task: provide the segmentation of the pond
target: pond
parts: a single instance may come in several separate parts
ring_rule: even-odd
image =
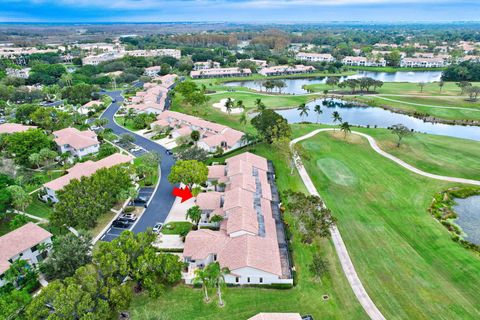
[[[478,196],[473,196],[463,199],[458,198],[454,199],[457,204],[453,208],[456,213],[457,213],[458,217],[455,221],[456,224],[460,226],[466,235],[465,240],[475,244],[480,245],[480,195],[476,195]]]
[[[402,124],[418,132],[462,138],[480,141],[480,127],[474,126],[451,125],[426,122],[420,119],[407,115],[396,113],[376,107],[360,107],[337,99],[333,100],[327,99],[329,106],[325,106],[322,99],[317,99],[307,104],[309,111],[307,116],[300,117],[300,112],[295,108],[291,109],[277,110],[275,111],[287,119],[289,123],[296,123],[304,121],[308,121],[313,123],[317,122],[325,124],[333,124],[332,112],[338,111],[343,120],[353,125],[357,125],[374,127],[374,126],[386,128],[396,124]],[[314,106],[318,104],[322,106],[323,113],[317,116],[314,110]]]
[[[354,79],[364,77],[368,77],[385,82],[412,82],[416,83],[421,82],[434,82],[440,80],[442,73],[441,71],[414,71],[416,72],[399,71],[391,73],[383,72],[359,71],[357,74],[349,76],[344,76],[340,77],[340,81],[343,81],[347,79]],[[328,77],[320,77],[318,78],[309,78],[287,79],[282,79],[285,81],[286,87],[282,89],[282,93],[289,94],[304,94],[308,93],[303,87],[304,85],[321,84],[325,83]],[[266,80],[249,80],[247,81],[238,81],[225,83],[226,86],[240,86],[259,91],[265,91],[265,88],[261,87],[261,83]]]

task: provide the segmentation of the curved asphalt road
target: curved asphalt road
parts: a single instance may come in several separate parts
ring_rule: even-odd
[[[118,110],[123,99],[120,91],[105,93],[117,101],[109,106],[100,117],[110,120],[106,127],[112,129],[114,133],[118,135],[126,133],[130,134],[136,138],[134,143],[148,151],[155,151],[159,153],[161,157],[161,165],[160,183],[151,198],[149,205],[143,214],[133,228],[132,231],[136,233],[144,231],[149,227],[153,227],[156,222],[164,222],[176,198],[172,195],[173,185],[168,182],[167,177],[175,160],[172,156],[165,153],[165,148],[150,140],[134,133],[116,124],[114,120],[114,115]]]

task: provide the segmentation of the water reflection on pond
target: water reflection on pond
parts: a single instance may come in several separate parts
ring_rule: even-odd
[[[478,196],[473,196],[463,199],[458,198],[454,199],[457,204],[453,208],[456,213],[457,213],[458,217],[455,221],[462,229],[466,235],[465,239],[470,242],[475,244],[480,245],[480,195],[476,195]]]

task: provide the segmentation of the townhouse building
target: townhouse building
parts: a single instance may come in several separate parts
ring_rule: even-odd
[[[335,58],[330,54],[326,53],[322,54],[323,53],[316,53],[300,52],[296,54],[296,59],[299,60],[311,62],[334,62]]]
[[[267,76],[289,75],[293,74],[310,73],[315,71],[315,68],[313,66],[297,65],[292,66],[286,65],[281,65],[277,66],[274,66],[263,68],[258,73]]]
[[[447,65],[447,62],[442,58],[437,57],[431,58],[423,58],[417,57],[419,58],[406,58],[402,59],[400,63],[400,67],[408,67],[417,68],[415,67],[424,68],[428,68],[443,67]]]
[[[204,61],[194,62],[194,65],[193,70],[201,70],[212,69],[216,69],[220,68],[220,64],[219,62],[208,60],[210,61]]]
[[[342,63],[345,65],[350,66],[362,66],[371,67],[386,66],[386,61],[384,58],[370,59],[366,58],[368,57],[347,56],[342,59]]]
[[[60,153],[69,153],[71,156],[81,158],[88,155],[96,153],[99,151],[100,143],[98,140],[96,133],[90,130],[82,131],[75,128],[67,128],[52,132],[54,139],[55,143],[56,143]]]
[[[2,123],[4,124],[0,124],[0,134],[10,134],[20,132],[24,132],[30,129],[35,129],[38,127],[34,126],[26,125],[15,123]]]
[[[206,78],[229,77],[243,77],[251,75],[252,73],[250,69],[244,69],[236,67],[230,68],[215,68],[200,70],[195,70],[190,72],[190,76],[195,79],[196,78]]]

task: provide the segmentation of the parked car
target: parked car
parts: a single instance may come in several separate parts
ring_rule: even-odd
[[[147,198],[143,196],[141,196],[137,197],[135,200],[134,198],[134,202],[139,203],[145,203],[147,202]]]
[[[166,148],[165,153],[168,155],[173,155],[173,152],[171,150],[167,149]]]
[[[125,213],[121,215],[120,219],[125,220],[131,222],[132,222],[136,221],[137,217],[135,214],[131,213]]]
[[[163,227],[163,223],[156,223],[153,228],[153,232],[158,233],[160,233]]]
[[[126,229],[124,228],[128,228],[130,225],[128,221],[120,219],[117,219],[112,222],[112,227]]]

